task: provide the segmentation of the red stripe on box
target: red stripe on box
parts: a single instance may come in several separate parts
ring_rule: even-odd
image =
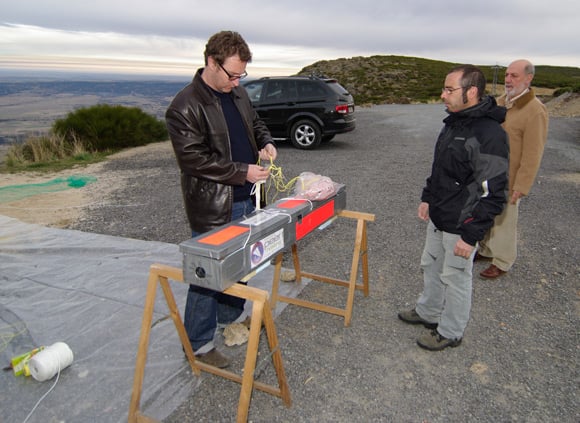
[[[277,208],[291,209],[304,204],[307,200],[303,199],[290,199],[292,200],[287,200],[281,203],[276,205]]]
[[[330,200],[330,201],[315,210],[307,215],[303,217],[302,221],[296,224],[296,240],[299,240],[318,227],[323,223],[334,216],[334,200]]]
[[[225,228],[213,234],[198,240],[199,243],[207,244],[212,245],[220,245],[244,233],[249,231],[249,227],[244,227],[232,225]]]

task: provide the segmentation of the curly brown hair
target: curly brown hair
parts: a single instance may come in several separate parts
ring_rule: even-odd
[[[232,31],[222,31],[211,36],[206,45],[204,55],[206,66],[208,63],[208,57],[212,57],[218,64],[222,65],[227,58],[237,54],[242,62],[251,62],[252,54],[246,42],[238,32]]]

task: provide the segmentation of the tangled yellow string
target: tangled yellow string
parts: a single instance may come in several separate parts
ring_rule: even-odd
[[[274,202],[280,193],[289,193],[296,183],[299,177],[295,177],[287,181],[280,166],[275,165],[273,159],[270,159],[270,162],[268,166],[270,170],[270,175],[265,185],[265,196],[266,204],[270,204]]]

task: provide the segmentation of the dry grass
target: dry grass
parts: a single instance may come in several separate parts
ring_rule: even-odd
[[[66,140],[63,136],[52,134],[51,135],[27,138],[25,142],[11,145],[8,149],[5,156],[4,161],[8,168],[23,167],[31,164],[44,163],[48,163],[65,159],[77,157],[85,155],[89,153],[81,141],[75,137],[72,143]]]

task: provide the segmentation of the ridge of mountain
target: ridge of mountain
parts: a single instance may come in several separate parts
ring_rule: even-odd
[[[439,100],[442,82],[448,71],[458,64],[450,62],[414,57],[387,55],[376,55],[368,57],[357,57],[318,61],[302,69],[298,75],[322,75],[336,79],[354,96],[356,104],[381,104],[390,103],[405,104],[419,102],[429,102]],[[555,89],[566,87],[580,87],[580,68],[548,66],[535,66],[534,87],[547,88],[550,96]],[[503,85],[505,67],[494,65],[477,65],[486,76],[490,93],[495,95]]]
[[[3,112],[0,118],[0,143],[22,140],[29,136],[47,133],[54,121],[79,108],[100,104],[124,105],[130,107],[137,107],[159,119],[163,119],[165,111],[175,94],[189,82],[191,78],[182,78],[138,75],[131,76],[72,73],[37,72],[18,75],[9,74],[4,70],[0,70],[0,106]],[[302,69],[298,75],[324,75],[335,78],[353,94],[357,106],[391,103],[402,104],[439,101],[441,82],[444,76],[455,64],[447,62],[404,56],[372,56],[322,61],[316,62]],[[537,90],[543,101],[553,100],[552,94],[556,88],[580,86],[580,68],[567,67],[537,66],[534,87],[543,88]],[[554,110],[566,116],[580,116],[577,91],[560,101]],[[491,83],[489,91],[493,94],[495,79],[499,93],[503,81],[503,68],[496,66],[480,66]]]

